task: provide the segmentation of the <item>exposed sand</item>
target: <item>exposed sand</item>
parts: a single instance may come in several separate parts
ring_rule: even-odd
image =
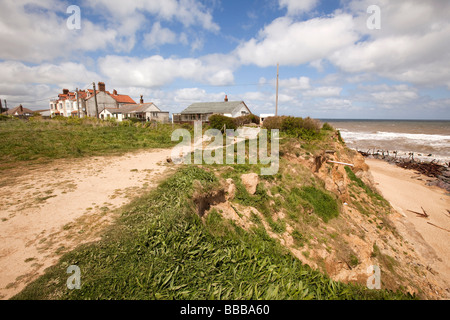
[[[103,156],[84,159],[68,159],[55,161],[48,165],[28,166],[3,172],[0,178],[0,193],[3,199],[0,204],[0,298],[6,299],[21,291],[26,284],[43,274],[44,269],[54,264],[61,255],[80,244],[98,239],[99,233],[115,217],[114,209],[126,204],[133,198],[155,186],[169,169],[166,160],[170,155],[171,149],[156,150],[131,153],[120,156]]]
[[[370,159],[366,159],[377,187],[381,193],[404,218],[397,221],[397,226],[407,240],[414,245],[415,249],[426,259],[429,266],[439,273],[446,283],[446,287],[449,288],[450,280],[450,214],[446,211],[450,209],[450,197],[442,188],[427,186],[426,183],[429,178],[423,175],[418,174],[410,170],[406,170],[390,164],[381,160]],[[428,218],[421,217],[416,214],[409,211],[422,212],[422,208],[426,211],[429,216]]]

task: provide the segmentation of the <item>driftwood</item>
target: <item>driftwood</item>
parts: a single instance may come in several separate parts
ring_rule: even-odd
[[[450,219],[450,210],[447,209],[447,217],[449,217]]]
[[[332,163],[338,164],[345,165],[353,167],[354,165],[352,164],[340,162],[328,160],[327,162]]]
[[[444,166],[434,163],[433,161],[431,162],[424,163],[412,162],[408,162],[404,161],[406,162],[401,162],[396,165],[398,166],[407,169],[415,170],[416,171],[429,177],[438,177],[442,175]]]
[[[424,213],[415,212],[417,211],[407,210],[409,211],[416,214],[421,217],[426,218],[430,217],[429,216],[423,208],[421,206],[421,208],[423,212]]]
[[[443,228],[432,223],[428,222],[427,223],[440,229],[445,231],[450,232],[450,230]]]

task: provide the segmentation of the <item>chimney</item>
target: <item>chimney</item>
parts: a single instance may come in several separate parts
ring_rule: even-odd
[[[116,97],[117,93],[117,90],[114,89],[113,91],[113,95],[115,95]]]
[[[144,103],[143,96],[144,95],[140,95],[140,103],[143,104]]]
[[[225,97],[224,101],[227,102],[228,102],[228,98],[226,94]]]
[[[63,94],[67,95],[69,93],[69,89],[63,89]]]
[[[20,103],[19,108],[20,112],[23,112],[23,107]]]
[[[105,92],[105,83],[103,82],[98,82],[98,90],[102,92]]]

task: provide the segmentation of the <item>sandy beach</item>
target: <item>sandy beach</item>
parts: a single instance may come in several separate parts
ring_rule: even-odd
[[[425,185],[430,178],[410,170],[406,170],[380,160],[366,159],[375,182],[376,186],[381,193],[402,216],[396,221],[396,225],[407,241],[413,244],[416,251],[420,253],[430,267],[437,272],[446,283],[446,287],[450,289],[450,246],[450,215],[447,210],[450,209],[450,197],[444,189]],[[430,217],[422,217],[410,211],[422,213],[422,207]]]

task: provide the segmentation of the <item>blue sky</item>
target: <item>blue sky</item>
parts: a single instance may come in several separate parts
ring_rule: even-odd
[[[437,0],[424,1],[414,0],[335,0],[331,1],[309,0],[186,0],[144,1],[101,0],[55,1],[2,0],[0,16],[0,73],[0,97],[12,107],[20,103],[34,110],[48,107],[49,98],[56,96],[62,89],[91,88],[92,82],[105,81],[107,90],[115,89],[137,100],[141,94],[165,111],[179,112],[193,102],[206,101],[221,101],[226,94],[230,100],[244,100],[254,114],[273,113],[275,109],[276,65],[280,63],[279,94],[279,114],[321,118],[409,119],[450,119],[450,2]],[[66,10],[71,4],[80,7],[80,29],[69,29],[66,22],[74,14]],[[369,29],[367,21],[374,18],[380,18],[380,29]],[[372,5],[379,7],[379,16],[366,10]]]

